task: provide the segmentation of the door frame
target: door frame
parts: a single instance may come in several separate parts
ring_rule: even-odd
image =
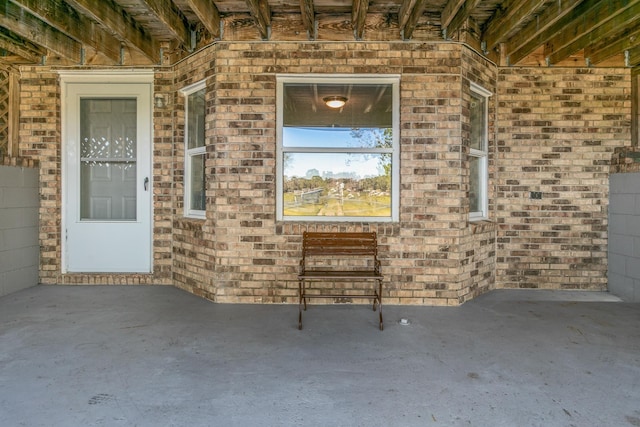
[[[149,273],[153,273],[153,178],[153,93],[154,73],[151,69],[127,70],[89,70],[85,71],[77,70],[62,70],[58,72],[60,79],[61,103],[61,225],[60,233],[61,237],[61,272],[64,274],[68,273],[67,253],[67,215],[68,179],[67,148],[69,114],[67,107],[68,86],[75,84],[92,84],[98,86],[102,86],[110,84],[145,84],[150,86],[149,95],[149,123],[144,126],[148,126],[149,144],[149,158],[142,161],[148,161],[149,179],[149,232]],[[136,273],[121,272],[125,274],[140,274]],[[116,271],[110,274],[118,274]]]

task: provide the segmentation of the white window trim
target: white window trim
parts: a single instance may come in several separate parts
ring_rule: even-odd
[[[276,200],[276,220],[281,221],[329,222],[399,222],[400,184],[400,154],[399,141],[400,125],[399,121],[400,101],[400,74],[357,75],[349,74],[280,74],[276,76],[277,85],[276,92],[277,113],[276,122],[277,153]],[[282,195],[284,186],[283,175],[283,118],[284,83],[306,83],[331,84],[342,83],[365,84],[392,84],[392,100],[393,104],[392,119],[392,127],[393,131],[391,152],[392,158],[391,217],[333,217],[311,216],[284,216],[283,199]],[[368,148],[367,152],[375,151]]]
[[[180,90],[181,94],[185,97],[184,108],[185,115],[184,122],[184,169],[183,190],[184,216],[189,218],[202,219],[206,219],[206,210],[198,210],[190,209],[191,203],[191,193],[190,189],[191,183],[191,156],[206,154],[206,144],[200,147],[189,149],[187,144],[188,136],[187,134],[188,130],[188,99],[189,95],[206,88],[206,82],[204,80],[185,87]]]
[[[484,150],[470,149],[470,155],[480,159],[479,167],[480,183],[479,190],[481,194],[480,207],[480,211],[473,211],[469,213],[469,221],[481,221],[489,219],[488,208],[488,155],[489,151],[488,128],[488,111],[489,99],[493,94],[484,88],[470,81],[470,91],[477,96],[484,97],[486,101],[484,105],[485,110],[484,113],[485,122],[483,139]]]

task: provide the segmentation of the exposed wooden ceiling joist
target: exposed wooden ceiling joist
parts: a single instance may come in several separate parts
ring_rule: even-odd
[[[504,44],[505,50],[504,55],[507,59],[509,65],[514,65],[533,52],[553,36],[558,31],[562,29],[564,22],[569,21],[563,18],[575,9],[577,5],[581,4],[582,0],[565,0],[561,2],[554,2],[513,37]]]
[[[401,6],[398,16],[399,24],[403,39],[407,40],[411,39],[419,18],[421,17],[424,12],[425,6],[425,0],[404,0]]]
[[[369,7],[369,0],[353,0],[352,13],[352,25],[354,29],[354,35],[357,41],[363,39],[366,19],[367,14]]]
[[[61,0],[50,0],[46,1],[38,0],[10,0],[15,4],[29,10],[32,14],[36,16],[61,32],[64,32],[74,39],[85,45],[89,46],[109,59],[114,63],[120,62],[120,48],[121,42],[93,21],[78,13]]]
[[[173,2],[164,0],[143,0],[148,7],[149,12],[154,14],[165,26],[177,39],[183,47],[190,51],[193,50],[192,41],[192,31],[188,22],[178,9],[174,6]]]
[[[440,24],[442,29],[446,29],[449,25],[460,9],[464,4],[466,0],[448,0],[441,14]]]
[[[303,26],[307,32],[308,38],[311,40],[315,39],[316,36],[315,31],[315,13],[313,0],[300,0],[301,17]]]
[[[640,39],[640,18],[637,21],[626,26],[618,29],[618,33],[609,37],[605,37],[586,47],[584,54],[589,64],[594,65],[599,64],[608,59],[634,47]],[[639,64],[631,64],[631,66],[635,66]]]
[[[249,8],[250,13],[254,20],[259,32],[262,39],[266,40],[270,38],[271,14],[270,8],[267,0],[246,0],[246,3]]]
[[[90,0],[64,0],[68,3],[108,29],[115,35],[132,46],[137,49],[153,63],[161,63],[161,54],[160,43],[156,40],[146,31],[132,20],[122,8],[111,0],[102,0],[98,1]]]
[[[635,46],[625,51],[625,55],[626,59],[630,66],[632,66],[636,67],[640,65],[640,45],[635,45]]]
[[[449,22],[447,26],[443,28],[445,32],[445,36],[448,37],[458,31],[463,25],[471,15],[475,7],[483,0],[466,0],[458,10],[457,12]]]
[[[24,9],[6,0],[0,0],[0,25],[23,38],[45,47],[47,49],[69,60],[74,63],[79,64],[83,63],[83,48],[82,44],[73,39],[66,34],[52,27]]]
[[[196,15],[204,27],[210,34],[214,38],[221,38],[221,17],[218,9],[211,0],[185,0],[186,2]]]
[[[168,63],[185,57],[192,51],[216,40],[233,42],[256,39],[349,41],[354,40],[402,40],[433,41],[445,38],[469,44],[502,66],[532,65],[605,66],[630,66],[640,43],[640,0],[339,0],[12,0],[0,0],[0,62],[40,63],[44,57],[48,63],[146,65]],[[627,62],[622,59],[626,50]]]
[[[494,49],[498,44],[506,40],[515,33],[522,23],[526,22],[531,16],[536,14],[546,2],[548,0],[514,0],[505,2],[504,9],[499,9],[486,26],[483,36],[483,41],[485,45],[485,50],[490,51]]]
[[[25,39],[20,37],[4,28],[0,28],[0,49],[10,52],[20,58],[20,62],[32,63],[33,64],[42,62],[43,58],[46,54],[46,50],[42,49],[38,46]]]
[[[562,30],[558,32],[547,42],[545,52],[547,63],[551,65],[556,64],[588,45],[591,40],[596,41],[614,31],[621,25],[625,25],[631,20],[636,18],[640,12],[640,0],[613,0],[606,2],[600,2],[587,11],[578,14],[578,8],[566,18],[571,20]]]

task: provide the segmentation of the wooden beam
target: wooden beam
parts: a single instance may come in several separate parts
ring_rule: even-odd
[[[636,67],[640,66],[640,45],[637,45],[625,51],[625,54],[627,58],[627,63],[626,65],[630,67]]]
[[[600,40],[636,19],[640,13],[640,0],[629,1],[619,0],[614,0],[609,2],[601,3],[586,13],[575,17],[570,28],[564,28],[549,41],[548,45],[553,46],[553,51],[546,54],[548,64],[555,64],[586,47],[590,42]]]
[[[400,29],[404,28],[409,19],[410,16],[415,7],[417,0],[403,0],[398,13],[398,21]]]
[[[193,50],[194,46],[192,46],[192,30],[189,23],[182,13],[177,9],[172,1],[162,0],[143,0],[150,12],[154,14],[179,41],[186,49],[190,51]]]
[[[309,40],[314,40],[316,36],[315,25],[315,15],[314,4],[313,0],[300,0],[301,17],[303,25],[307,32]]]
[[[352,11],[352,24],[354,31],[354,35],[356,40],[360,40],[364,37],[364,32],[365,24],[369,6],[369,0],[353,0]]]
[[[185,0],[189,6],[212,37],[219,39],[221,36],[221,19],[219,11],[212,0]]]
[[[455,15],[450,21],[447,26],[442,28],[446,31],[447,38],[460,29],[470,16],[473,11],[476,7],[482,0],[468,0],[464,2]]]
[[[152,38],[150,34],[139,25],[118,5],[111,0],[64,0],[70,5],[90,17],[123,41],[135,48],[154,63],[161,63],[160,47],[159,42]]]
[[[8,147],[8,155],[15,157],[19,156],[19,138],[20,98],[20,87],[19,76],[17,73],[9,72],[8,74],[9,78],[8,87],[9,104],[7,137]]]
[[[630,24],[617,33],[591,44],[585,48],[584,57],[589,59],[589,63],[593,65],[598,64],[635,46],[640,42],[640,19],[635,22]]]
[[[514,0],[505,2],[504,9],[498,10],[494,16],[490,20],[482,34],[481,39],[485,44],[486,51],[490,51],[499,44],[503,42],[517,31],[523,21],[536,13],[541,7],[545,5],[546,0]]]
[[[44,56],[46,55],[47,51],[41,47],[30,42],[3,28],[0,28],[0,48],[10,52],[22,58],[29,63],[41,63]]]
[[[26,9],[33,14],[53,27],[66,34],[83,44],[91,47],[102,54],[115,63],[120,62],[120,47],[121,43],[119,40],[89,19],[78,13],[64,2],[60,0],[50,0],[46,1],[38,0],[9,0],[12,2]]]
[[[445,6],[441,14],[441,27],[443,30],[448,27],[450,23],[458,12],[458,11],[465,2],[467,0],[449,0]]]
[[[263,40],[268,40],[270,36],[271,16],[271,12],[267,0],[246,0],[246,4],[248,5],[250,13],[252,16],[258,28],[260,35]]]
[[[5,28],[23,38],[29,40],[33,43],[40,45],[74,63],[81,64],[83,59],[83,50],[81,44],[65,34],[44,22],[32,14],[7,0],[0,0],[0,26]]]
[[[631,142],[631,146],[636,148],[639,146],[640,138],[640,68],[635,68],[631,70]]]
[[[426,4],[424,0],[405,0],[401,6],[399,14],[399,24],[403,39],[407,40],[411,39],[419,18],[421,17],[424,12]]]
[[[515,65],[524,58],[533,52],[546,41],[552,37],[554,33],[560,31],[569,19],[564,18],[581,4],[584,0],[564,0],[561,2],[554,2],[545,8],[544,11],[511,38],[504,45],[506,58],[509,65]],[[595,0],[588,0],[587,1],[592,2]]]

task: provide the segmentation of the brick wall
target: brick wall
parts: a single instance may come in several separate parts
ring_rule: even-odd
[[[379,42],[290,42],[217,43],[170,67],[157,69],[154,91],[168,102],[154,110],[154,275],[63,275],[60,270],[60,155],[60,105],[57,72],[49,67],[31,67],[22,69],[21,149],[25,155],[41,161],[41,280],[46,283],[170,283],[208,299],[224,302],[296,302],[296,277],[302,231],[377,231],[390,303],[456,305],[495,287],[577,288],[602,289],[606,286],[608,171],[614,149],[630,144],[630,71],[623,69],[498,69],[473,51],[457,43]],[[275,219],[276,127],[276,73],[380,73],[401,75],[400,147],[400,223],[342,223],[280,222]],[[184,97],[177,91],[204,78],[207,82],[207,211],[205,220],[183,218]],[[468,108],[470,80],[496,94],[490,99],[489,160],[490,219],[484,222],[468,223]],[[530,191],[542,192],[542,199],[530,200]]]
[[[208,299],[215,300],[215,290],[217,281],[215,248],[216,228],[211,220],[184,218],[184,158],[185,98],[179,91],[188,86],[203,80],[207,80],[206,99],[206,112],[208,120],[205,126],[205,132],[207,140],[207,151],[206,174],[209,187],[207,197],[208,217],[216,208],[216,201],[211,191],[211,187],[216,180],[213,170],[215,161],[212,155],[215,143],[215,129],[217,125],[214,100],[215,88],[212,77],[215,67],[215,48],[211,47],[175,65],[173,85],[175,108],[173,108],[174,129],[173,138],[173,169],[174,173],[173,186],[174,199],[173,212],[173,267],[172,274],[173,282],[176,286]]]
[[[605,289],[607,285],[607,221],[609,168],[615,148],[630,145],[631,82],[629,70],[621,69],[504,68],[499,71],[498,96],[498,152],[496,177],[498,222],[497,245],[497,282],[499,287],[549,288],[556,289]],[[541,199],[531,199],[531,192],[541,192]]]
[[[468,79],[495,91],[496,69],[459,44],[439,43],[350,43],[264,42],[259,43],[221,43],[194,56],[191,63],[180,63],[176,68],[176,89],[206,77],[210,64],[216,64],[208,78],[208,105],[207,146],[208,205],[206,222],[182,218],[182,136],[184,121],[180,108],[176,108],[176,197],[174,228],[174,280],[178,286],[220,302],[295,302],[297,289],[296,273],[300,253],[301,233],[305,230],[378,231],[380,252],[391,303],[402,303],[455,305],[494,285],[494,225],[488,224],[470,226],[467,221],[468,205],[465,200],[469,182],[466,173],[468,141],[464,147],[461,140],[461,123],[464,117],[462,94],[468,92]],[[277,222],[275,216],[276,128],[275,73],[324,73],[328,72],[401,74],[401,200],[399,224],[372,223],[349,223]],[[463,51],[469,64],[463,67]]]
[[[491,91],[494,95],[489,99],[488,108],[488,174],[490,184],[488,188],[489,216],[488,221],[482,221],[469,224],[461,224],[462,234],[460,248],[461,257],[460,278],[461,285],[459,292],[461,301],[468,300],[495,287],[496,253],[496,221],[495,196],[496,158],[495,121],[497,98],[495,94],[497,81],[497,72],[494,65],[471,50],[463,50],[462,75],[467,81],[473,82]],[[469,121],[468,114],[462,114],[462,145],[463,155],[462,170],[466,171],[469,167],[468,162],[464,156],[469,154],[469,135],[466,125]],[[469,111],[470,92],[469,85],[464,84],[462,94],[463,112]],[[461,173],[464,195],[468,194],[469,188],[469,178],[468,174]],[[461,200],[464,208],[463,212],[468,212],[468,198],[463,196]]]

